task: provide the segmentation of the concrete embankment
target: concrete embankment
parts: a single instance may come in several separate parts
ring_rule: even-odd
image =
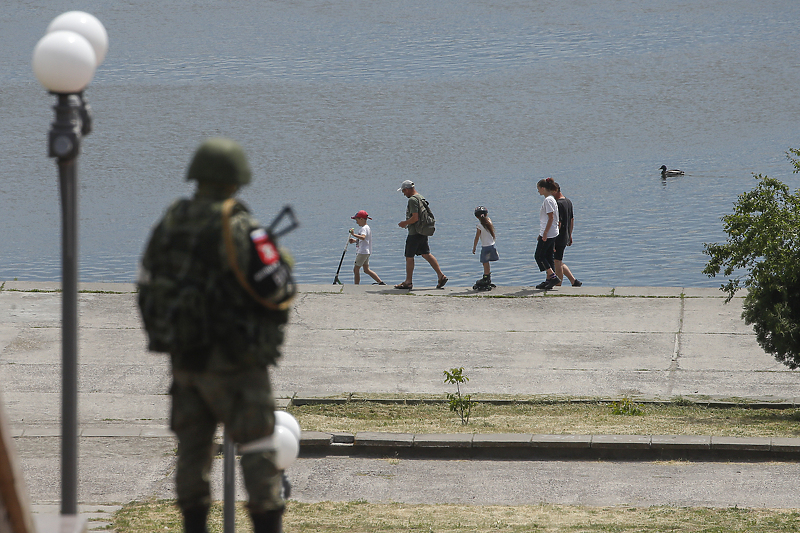
[[[725,304],[721,292],[713,289],[564,287],[547,293],[524,287],[500,287],[489,293],[477,293],[467,288],[402,291],[375,286],[302,286],[288,327],[283,359],[273,375],[278,395],[325,396],[355,393],[443,394],[442,370],[462,366],[470,379],[468,393],[500,395],[533,395],[612,398],[623,396],[668,399],[676,397],[740,397],[773,401],[794,401],[796,374],[779,364],[757,345],[753,331],[741,320],[741,298]],[[133,423],[137,420],[164,420],[168,371],[163,356],[147,352],[135,300],[133,284],[86,284],[79,298],[79,345],[81,412],[82,422],[110,419]],[[60,295],[57,284],[5,281],[0,292],[0,340],[3,389],[12,420],[43,425],[58,420],[60,341]]]

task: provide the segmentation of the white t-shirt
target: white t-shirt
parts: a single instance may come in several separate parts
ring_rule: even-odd
[[[478,222],[477,228],[480,232],[480,236],[481,246],[490,246],[495,244],[495,240],[492,236],[489,230],[484,227]]]
[[[364,235],[366,239],[357,239],[356,246],[356,254],[371,254],[371,230],[368,224],[364,224],[366,225],[357,228],[354,232],[355,235]]]
[[[544,234],[549,218],[547,213],[553,213],[553,220],[549,231],[546,236],[548,239],[556,237],[559,233],[558,225],[559,219],[557,203],[554,197],[552,195],[545,197],[540,212],[540,227],[539,236],[545,236]]]

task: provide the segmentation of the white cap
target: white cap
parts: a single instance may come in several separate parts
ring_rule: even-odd
[[[414,184],[415,183],[410,180],[406,180],[402,182],[401,187],[396,191],[401,191],[405,189],[407,189],[414,188]]]

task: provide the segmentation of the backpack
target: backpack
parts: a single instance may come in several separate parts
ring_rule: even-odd
[[[428,201],[421,197],[419,198],[420,208],[418,214],[419,218],[416,224],[416,229],[418,233],[427,236],[432,236],[435,231],[435,218],[430,209]]]
[[[221,268],[213,247],[208,248],[208,234],[218,232],[219,223],[212,219],[201,225],[188,218],[189,200],[181,200],[171,206],[164,220],[155,228],[148,244],[138,285],[138,302],[148,339],[149,351],[172,353],[179,357],[192,354],[191,360],[182,361],[187,368],[198,369],[204,367],[212,341],[212,327],[209,314],[220,303],[212,297],[213,287],[220,281],[208,272],[220,272]],[[204,261],[192,260],[197,257],[203,257]]]
[[[224,240],[222,203],[193,207],[189,200],[180,200],[173,204],[153,232],[146,249],[138,283],[138,302],[148,339],[148,350],[156,352],[166,352],[172,356],[175,368],[203,371],[213,349],[219,350],[233,362],[263,366],[275,363],[280,356],[279,347],[283,340],[282,326],[288,319],[288,301],[295,291],[289,268],[282,259],[270,258],[272,267],[266,275],[262,270],[265,265],[258,258],[261,268],[253,273],[260,274],[274,292],[280,293],[275,305],[266,306],[243,288],[230,268],[231,255],[223,256],[219,252]],[[264,244],[261,233],[248,239],[254,250],[263,249]],[[247,210],[242,204],[233,203],[227,216]],[[278,283],[286,284],[276,291]],[[248,274],[254,265],[247,265]],[[263,289],[255,282],[256,290]]]

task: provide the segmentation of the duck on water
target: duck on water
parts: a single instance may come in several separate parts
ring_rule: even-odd
[[[660,167],[662,178],[676,176],[680,176],[684,175],[684,171],[675,169],[668,170],[665,164]]]

